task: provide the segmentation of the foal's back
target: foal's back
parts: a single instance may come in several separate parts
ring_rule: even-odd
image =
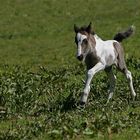
[[[101,61],[102,62],[106,65],[109,66],[117,62],[115,62],[116,60],[116,51],[114,47],[114,43],[118,43],[118,44],[120,43],[114,40],[110,40],[104,41],[100,39],[96,36],[95,37],[96,43],[96,47],[95,47],[97,54],[98,58],[99,57]]]

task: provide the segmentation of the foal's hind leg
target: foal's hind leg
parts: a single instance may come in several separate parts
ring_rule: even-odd
[[[134,100],[136,95],[133,85],[132,74],[131,73],[127,68],[124,60],[124,58],[122,62],[124,62],[122,64],[124,65],[118,65],[119,70],[123,73],[124,73],[129,83],[129,85],[131,92],[131,94]]]
[[[133,100],[135,98],[136,94],[134,90],[132,78],[131,72],[127,69],[126,64],[124,58],[124,53],[123,49],[121,45],[117,43],[114,43],[114,47],[116,51],[116,54],[118,54],[117,59],[116,65],[119,70],[123,73],[124,73],[129,83],[130,89],[131,89],[131,93],[133,97]]]
[[[105,69],[106,74],[107,73],[109,80],[109,85],[110,83],[109,88],[109,96],[107,102],[107,104],[110,100],[112,98],[115,87],[115,82],[116,78],[114,74],[113,75],[112,67],[108,67],[110,68]]]
[[[133,86],[132,75],[130,71],[126,69],[125,72],[124,72],[127,79],[129,83],[130,88],[133,99],[135,99],[136,94]]]

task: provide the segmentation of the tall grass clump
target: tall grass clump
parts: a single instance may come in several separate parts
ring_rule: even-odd
[[[114,71],[117,76],[117,80],[116,89],[112,101],[108,104],[106,104],[107,98],[108,97],[107,90],[108,89],[107,78],[104,73],[100,73],[96,75],[93,81],[91,88],[91,92],[89,98],[88,103],[85,108],[79,108],[78,103],[83,86],[82,80],[84,77],[85,70],[83,65],[71,66],[65,66],[60,69],[49,70],[49,69],[42,67],[36,72],[31,72],[28,68],[24,68],[19,66],[13,66],[12,68],[8,66],[3,66],[3,69],[0,74],[0,119],[1,124],[0,137],[2,139],[34,139],[35,137],[39,139],[61,139],[65,138],[70,139],[78,139],[79,136],[83,139],[88,137],[91,138],[95,138],[110,137],[113,135],[117,136],[122,132],[126,133],[128,131],[133,137],[137,138],[139,135],[140,129],[139,125],[140,121],[140,114],[139,110],[140,104],[139,96],[140,88],[140,75],[138,71],[140,68],[140,61],[133,58],[129,58],[131,59],[127,59],[127,63],[128,67],[132,70],[135,90],[136,88],[137,97],[135,101],[132,101],[129,88],[127,83],[124,77],[114,69]]]

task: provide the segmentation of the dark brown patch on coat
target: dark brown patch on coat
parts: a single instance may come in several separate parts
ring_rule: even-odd
[[[113,45],[115,49],[115,52],[117,61],[116,65],[119,70],[123,72],[125,72],[127,68],[126,65],[124,57],[124,51],[120,43],[114,42]]]
[[[88,46],[87,46],[89,50],[90,48],[90,51],[87,55],[85,59],[86,67],[87,65],[87,70],[88,70],[94,67],[99,61],[100,60],[98,56],[97,55],[95,47],[96,46],[96,42],[94,36],[95,35],[90,34],[87,36],[88,42]]]
[[[94,67],[99,61],[100,60],[96,54],[96,52],[92,52],[90,53],[86,56],[85,61],[87,67],[87,71],[88,70]]]
[[[96,42],[94,36],[91,34],[90,33],[88,40],[89,38],[89,42],[90,41],[92,46],[95,47],[96,46]]]
[[[85,59],[86,67],[87,65],[87,70],[91,69],[92,68],[98,63],[100,59],[97,55],[95,47],[96,46],[96,42],[94,37],[91,33],[89,36],[88,34],[88,41],[90,45],[91,46],[88,45],[89,48],[90,46],[90,51],[87,55]]]

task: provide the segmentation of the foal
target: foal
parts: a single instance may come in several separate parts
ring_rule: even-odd
[[[109,78],[110,82],[109,92],[109,96],[107,102],[112,98],[114,89],[115,87],[115,76],[112,71],[112,65],[114,65],[115,64],[119,71],[123,72],[128,80],[131,91],[133,98],[135,98],[136,94],[134,90],[133,85],[131,73],[127,68],[126,65],[124,58],[124,54],[123,49],[120,43],[122,42],[122,40],[128,37],[132,34],[134,30],[133,26],[130,27],[127,31],[123,32],[121,32],[115,35],[114,40],[110,40],[104,41],[93,32],[91,30],[91,22],[87,27],[85,26],[80,28],[75,25],[74,26],[74,30],[76,34],[75,38],[75,42],[77,46],[77,59],[85,62],[87,69],[87,75],[85,85],[82,96],[81,97],[80,102],[82,105],[86,103],[90,90],[90,84],[93,77],[96,73],[102,70],[105,70]]]

